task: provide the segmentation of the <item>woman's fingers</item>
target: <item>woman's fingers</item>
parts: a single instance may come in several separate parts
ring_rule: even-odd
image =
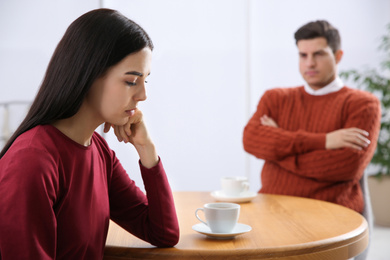
[[[123,126],[123,129],[127,137],[131,136],[132,131],[131,130],[132,123],[131,122],[131,117],[128,122]]]
[[[111,126],[114,130],[114,134],[115,134],[119,142],[120,142],[124,141],[125,143],[130,142],[131,142],[132,138],[131,136],[135,134],[137,128],[139,128],[138,125],[142,122],[143,118],[143,115],[141,111],[135,108],[129,117],[129,118],[128,122],[124,125],[121,126],[109,124],[110,123],[105,123],[104,128],[104,132],[108,132]]]
[[[107,133],[110,129],[112,125],[111,124],[106,122],[104,125],[104,131],[103,129],[104,133]]]
[[[119,131],[119,133],[125,143],[129,142],[129,134],[128,136],[125,130],[126,126],[126,125],[124,126],[120,126],[118,127]]]
[[[125,143],[129,141],[129,138],[126,133],[124,129],[124,126],[114,126],[114,132],[119,142],[120,142],[124,141]]]
[[[114,128],[114,133],[116,136],[119,142],[123,141],[122,137],[120,135],[119,131],[119,127],[115,125],[113,128]]]

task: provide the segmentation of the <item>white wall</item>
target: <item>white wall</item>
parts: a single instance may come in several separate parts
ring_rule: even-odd
[[[195,0],[191,1],[173,0],[90,0],[86,1],[66,0],[10,1],[0,0],[0,101],[32,99],[38,88],[53,50],[69,24],[82,13],[100,6],[117,9],[146,29],[155,44],[152,72],[148,89],[148,100],[139,106],[144,112],[149,129],[161,156],[174,190],[198,190],[211,191],[219,188],[219,178],[225,175],[246,175],[250,177],[252,190],[257,191],[260,186],[259,174],[262,162],[246,154],[241,147],[242,131],[250,115],[254,111],[261,94],[267,89],[279,86],[294,86],[302,83],[297,64],[297,52],[293,36],[298,27],[309,21],[317,19],[327,19],[340,30],[345,54],[339,69],[359,68],[365,65],[377,66],[381,58],[377,50],[379,37],[385,32],[385,25],[390,22],[390,0],[335,0],[323,1],[301,0],[297,1],[285,0],[261,1],[257,0]],[[135,153],[130,145],[119,144],[111,134],[105,136],[133,179],[142,186]]]
[[[99,7],[99,0],[85,0],[81,1],[75,0],[41,0],[37,1],[25,0],[0,0],[0,102],[6,100],[31,100],[37,91],[46,69],[46,67],[55,48],[69,24],[80,15],[89,10]]]

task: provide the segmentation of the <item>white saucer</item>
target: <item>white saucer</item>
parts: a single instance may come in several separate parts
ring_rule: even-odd
[[[256,192],[246,191],[248,192],[243,192],[240,196],[234,197],[230,196],[226,196],[222,191],[215,191],[211,193],[211,195],[212,197],[219,201],[228,202],[239,203],[248,202],[250,201],[257,196],[257,194]]]
[[[192,227],[193,230],[205,235],[211,238],[216,239],[231,239],[238,235],[243,234],[252,230],[252,227],[248,225],[237,223],[233,230],[231,232],[227,233],[213,233],[208,226],[203,223],[200,223],[193,226]]]

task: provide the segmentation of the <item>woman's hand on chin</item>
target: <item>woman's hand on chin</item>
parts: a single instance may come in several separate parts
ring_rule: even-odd
[[[135,147],[140,157],[141,162],[144,166],[148,168],[152,167],[158,163],[158,157],[156,152],[155,147],[148,133],[145,123],[143,119],[143,115],[142,111],[136,108],[130,117],[127,123],[121,126],[113,125],[109,123],[105,123],[104,128],[104,132],[108,132],[111,127],[114,129],[114,132],[119,142],[130,143]]]

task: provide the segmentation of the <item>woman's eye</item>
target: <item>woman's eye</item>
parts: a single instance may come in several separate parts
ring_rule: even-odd
[[[126,81],[126,84],[130,86],[134,86],[137,84],[134,82]]]

